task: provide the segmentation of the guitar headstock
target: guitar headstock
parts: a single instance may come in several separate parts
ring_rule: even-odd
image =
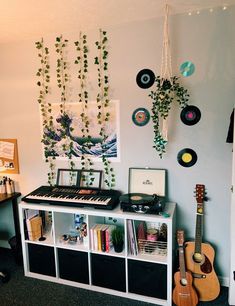
[[[203,213],[203,203],[205,199],[205,185],[201,184],[196,184],[196,191],[195,189],[196,194],[197,208],[197,212],[201,214]]]
[[[182,230],[177,230],[177,242],[180,247],[182,247],[184,244],[184,231]]]

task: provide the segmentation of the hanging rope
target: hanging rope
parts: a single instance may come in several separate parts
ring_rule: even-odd
[[[160,69],[161,84],[163,83],[164,79],[166,79],[170,81],[172,84],[172,75],[173,77],[172,71],[172,67],[171,52],[170,48],[169,31],[168,23],[169,7],[167,3],[165,6],[165,16],[164,20],[163,37],[162,53],[161,70]]]

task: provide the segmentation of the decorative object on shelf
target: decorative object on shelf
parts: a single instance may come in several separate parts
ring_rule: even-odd
[[[107,125],[110,120],[110,113],[109,108],[110,104],[109,93],[109,84],[108,67],[108,63],[107,61],[108,57],[107,44],[108,40],[106,30],[105,32],[101,28],[99,32],[100,36],[99,40],[95,43],[98,50],[98,56],[95,57],[95,64],[97,65],[98,77],[98,83],[99,91],[96,99],[97,103],[98,111],[97,119],[100,126],[100,132],[99,134],[101,138],[102,155],[102,159],[104,167],[104,181],[107,187],[112,188],[115,186],[115,176],[113,167],[111,166],[111,162],[105,153],[106,149],[106,142],[108,138],[108,130],[107,132],[108,125]]]
[[[144,69],[140,71],[139,71],[136,77],[136,81],[139,87],[145,89],[149,88],[150,87],[154,84],[155,79],[155,75],[153,71],[149,69]]]
[[[196,124],[200,121],[201,117],[201,113],[199,108],[193,105],[189,105],[182,109],[180,116],[182,122],[187,125],[191,126]]]
[[[91,143],[92,138],[90,134],[90,122],[88,112],[88,94],[87,85],[88,63],[88,53],[87,36],[81,32],[80,32],[79,36],[79,40],[75,42],[76,50],[78,53],[74,64],[78,65],[78,73],[77,78],[78,76],[80,88],[78,96],[79,96],[79,101],[82,105],[82,110],[81,117],[82,125],[81,129],[83,141],[81,145],[81,152],[82,150],[81,159],[82,170],[92,170],[93,163],[90,156],[86,155],[86,147],[90,150],[92,146],[92,141]],[[91,171],[88,176],[82,178],[87,185],[92,185],[94,178]]]
[[[148,110],[144,108],[138,108],[133,112],[132,117],[132,121],[138,126],[144,126],[149,122],[150,118],[150,114]]]
[[[152,104],[152,118],[154,130],[154,147],[158,153],[161,159],[166,150],[166,146],[168,141],[167,128],[167,120],[172,103],[176,100],[181,108],[184,108],[187,104],[189,99],[189,95],[187,89],[180,85],[178,81],[179,77],[173,76],[172,70],[171,57],[169,36],[168,29],[168,15],[169,9],[166,3],[164,27],[163,40],[162,56],[161,71],[160,75],[156,77],[155,81],[156,85],[156,90],[152,90],[149,95],[153,101]]]
[[[194,72],[195,70],[195,66],[191,61],[187,61],[185,62],[180,66],[180,70],[181,74],[185,77],[191,76]]]
[[[50,89],[49,87],[50,81],[50,72],[49,53],[49,49],[44,45],[44,41],[42,37],[41,41],[35,43],[38,50],[38,56],[40,59],[41,66],[39,68],[36,75],[39,77],[37,84],[40,88],[39,95],[37,100],[40,106],[40,110],[42,119],[42,142],[44,146],[44,151],[45,161],[49,164],[48,181],[49,185],[54,185],[55,181],[55,156],[52,152],[54,151],[55,142],[53,140],[55,134],[54,131],[53,117],[51,114],[52,106],[50,102],[48,102],[48,97]]]
[[[178,153],[177,158],[178,161],[181,166],[186,167],[190,167],[194,165],[197,161],[197,155],[195,151],[189,148],[184,148]]]
[[[111,233],[111,236],[113,245],[115,252],[119,253],[122,252],[124,243],[124,233],[123,229],[119,226],[115,226],[117,227],[113,229]]]

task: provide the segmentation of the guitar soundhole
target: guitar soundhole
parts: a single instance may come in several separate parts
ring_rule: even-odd
[[[186,286],[188,283],[186,278],[182,278],[180,281],[180,282],[182,286]]]
[[[193,259],[196,263],[200,264],[201,273],[202,272],[207,274],[212,272],[212,266],[210,261],[207,257],[206,255],[198,253],[194,253],[193,255]]]
[[[207,274],[212,272],[212,266],[208,258],[204,255],[205,256],[205,260],[203,264],[201,266],[201,270],[202,272]]]
[[[198,253],[194,253],[193,256],[193,260],[197,263],[201,263],[203,259],[203,258],[202,254]]]

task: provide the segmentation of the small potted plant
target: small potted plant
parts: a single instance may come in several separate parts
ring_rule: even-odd
[[[123,229],[120,227],[118,226],[114,229],[113,230],[111,234],[112,241],[114,248],[115,252],[119,253],[122,252],[124,243],[124,238],[123,240],[124,234]]]

